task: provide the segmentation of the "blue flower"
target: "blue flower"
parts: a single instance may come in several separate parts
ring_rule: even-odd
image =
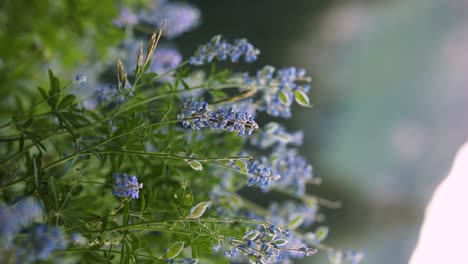
[[[273,182],[278,186],[286,187],[290,190],[294,191],[295,195],[301,196],[305,194],[305,187],[307,182],[313,178],[313,171],[312,166],[308,163],[306,159],[298,154],[296,149],[292,149],[288,148],[284,145],[277,145],[273,150],[272,155],[258,157],[248,163],[247,168],[248,172],[247,175],[249,178],[247,185],[250,186],[258,186],[264,191],[268,191]],[[232,162],[228,165],[239,171],[241,170],[237,165]]]
[[[259,133],[257,133],[250,138],[250,143],[254,146],[259,147],[263,149],[277,145],[283,146],[290,145],[298,146],[302,145],[303,138],[303,134],[301,131],[293,133],[287,132],[285,128],[281,125],[275,122],[271,122],[266,125],[264,130]]]
[[[267,161],[265,157],[251,161],[247,166],[249,179],[247,185],[252,186],[256,185],[262,189],[266,188],[270,186],[272,181],[274,180],[276,181],[280,179],[280,175],[272,173],[269,162]]]
[[[136,199],[139,197],[139,189],[143,188],[143,183],[138,183],[138,180],[136,176],[129,175],[125,174],[114,173],[113,175],[114,185],[113,192],[112,192],[114,196],[127,198]]]
[[[270,158],[270,160],[274,160],[271,165],[271,169],[273,174],[281,175],[281,177],[278,181],[278,184],[292,188],[296,195],[301,196],[305,194],[305,187],[307,182],[312,179],[313,175],[313,167],[309,164],[305,158],[299,155],[296,149],[279,148],[278,150],[274,152]]]
[[[238,111],[235,107],[231,107],[228,109],[220,107],[217,111],[212,111],[208,109],[208,104],[203,101],[199,102],[195,101],[186,101],[182,110],[178,116],[178,120],[182,120],[183,127],[190,127],[193,129],[210,128],[213,130],[224,130],[230,132],[236,132],[240,135],[251,135],[254,130],[259,127],[250,114]]]
[[[192,5],[185,3],[172,3],[164,1],[160,4],[158,4],[148,11],[142,11],[138,16],[141,22],[153,25],[158,27],[162,26],[163,21],[167,21],[162,34],[169,38],[173,38],[191,30],[198,25],[201,15],[200,10]]]
[[[195,53],[189,60],[189,64],[196,65],[201,65],[212,62],[215,58],[220,61],[224,61],[230,59],[230,61],[234,63],[239,61],[240,57],[244,55],[244,61],[248,63],[254,62],[257,58],[257,55],[261,52],[257,49],[245,39],[236,39],[232,44],[222,39],[221,35],[216,35],[207,43],[203,45],[200,45]]]
[[[35,201],[33,197],[27,197],[20,200],[11,206],[4,205],[0,206],[0,247],[9,247],[14,237],[23,229],[28,227],[32,224],[34,220],[41,218],[43,214],[43,210],[39,203]]]
[[[81,84],[83,84],[87,82],[87,76],[85,75],[86,74],[80,73],[76,75],[75,78],[76,83]]]
[[[120,28],[122,28],[126,26],[133,26],[137,24],[138,23],[138,19],[136,15],[130,10],[127,8],[122,8],[120,11],[119,17],[113,20],[114,25]]]
[[[182,56],[175,48],[158,47],[152,57],[151,64],[149,68],[151,72],[154,72],[158,74],[162,74],[177,67],[182,61]],[[171,80],[170,78],[166,80]]]
[[[17,257],[16,255],[17,260],[21,263],[30,263],[34,262],[38,260],[46,260],[54,251],[59,250],[63,250],[67,248],[68,242],[62,230],[56,227],[50,227],[43,224],[39,224],[34,227],[29,234],[28,237],[22,240],[21,247],[18,245],[16,249]]]
[[[258,104],[258,110],[267,112],[271,116],[277,116],[285,118],[289,118],[292,116],[291,107],[294,100],[303,105],[307,104],[303,100],[310,89],[310,85],[301,85],[297,82],[309,82],[311,79],[305,75],[306,73],[304,69],[298,69],[294,67],[289,67],[277,70],[271,66],[265,66],[264,68],[258,71],[255,77],[250,77],[247,73],[244,77],[243,83],[244,89],[255,89],[259,91],[261,95],[258,101],[255,102]],[[298,94],[301,98],[297,98]]]

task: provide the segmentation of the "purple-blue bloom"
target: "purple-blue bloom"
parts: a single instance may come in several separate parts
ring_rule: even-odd
[[[35,220],[43,216],[43,212],[42,208],[37,201],[35,201],[33,197],[27,197],[20,200],[11,206],[4,205],[0,206],[0,247],[8,247],[11,243],[13,239],[21,230],[30,226],[33,222]]]
[[[114,25],[120,28],[122,28],[128,26],[133,26],[137,24],[138,22],[138,18],[132,11],[127,8],[122,8],[120,11],[119,17],[113,20]]]
[[[280,148],[272,154],[270,160],[273,160],[271,167],[272,173],[275,174],[281,175],[281,178],[276,182],[280,184],[285,187],[289,187],[293,190],[296,195],[301,196],[305,194],[305,187],[307,182],[312,179],[313,175],[313,167],[309,164],[305,158],[299,155],[296,149]]]
[[[78,84],[82,84],[87,82],[87,76],[85,74],[81,73],[80,73],[76,75],[75,80]]]
[[[137,199],[139,196],[139,189],[143,188],[143,183],[138,183],[138,180],[136,176],[125,174],[114,173],[113,176],[114,183],[113,186],[114,186],[112,194],[115,196],[125,198]]]
[[[273,122],[269,122],[264,128],[261,132],[254,135],[250,138],[250,143],[254,146],[259,147],[263,149],[277,145],[285,146],[289,144],[294,146],[298,146],[302,145],[303,138],[303,134],[301,131],[293,133],[287,132],[283,125]]]
[[[22,240],[21,247],[18,245],[16,251],[18,263],[32,263],[38,260],[46,260],[54,251],[59,250],[63,250],[67,248],[68,242],[62,230],[56,227],[50,227],[43,224],[39,224],[34,227],[31,231],[26,239]]]
[[[138,16],[141,22],[153,25],[161,28],[163,21],[166,21],[165,27],[162,34],[169,38],[173,38],[191,30],[198,25],[201,15],[200,10],[192,5],[185,3],[180,3],[164,1],[161,3],[156,5],[151,9],[142,11]]]
[[[256,102],[258,105],[258,110],[267,112],[270,116],[277,116],[285,118],[289,118],[292,116],[291,107],[294,100],[298,100],[296,93],[306,95],[310,89],[310,85],[301,85],[296,82],[309,82],[311,79],[305,75],[306,73],[304,69],[298,69],[294,67],[288,67],[281,69],[275,71],[275,68],[271,66],[265,66],[264,68],[258,71],[255,77],[252,77],[246,74],[244,77],[244,88],[253,88],[259,91],[261,95],[260,99]]]
[[[257,58],[257,55],[261,52],[251,44],[245,39],[236,39],[232,44],[223,39],[222,39],[221,35],[216,35],[207,43],[203,45],[200,45],[195,53],[189,60],[189,64],[196,65],[201,65],[212,62],[215,58],[220,61],[224,61],[230,59],[230,61],[234,63],[239,61],[240,57],[244,55],[244,61],[248,63],[254,62]]]
[[[278,181],[281,177],[281,176],[272,172],[270,167],[270,163],[266,159],[264,156],[259,159],[257,159],[250,162],[247,167],[248,171],[249,180],[247,186],[257,186],[262,189],[266,188],[270,186],[273,180]]]
[[[229,132],[238,132],[239,135],[251,135],[254,130],[259,127],[250,114],[238,111],[235,107],[231,107],[228,109],[220,107],[217,111],[212,111],[208,109],[208,105],[206,102],[186,101],[182,110],[178,116],[178,120],[182,120],[183,127],[190,127],[193,129],[199,129],[208,127],[214,130],[225,130]]]
[[[152,57],[151,64],[149,68],[151,72],[154,72],[158,74],[162,74],[177,67],[182,61],[182,56],[175,48],[158,47],[155,51],[154,55]]]

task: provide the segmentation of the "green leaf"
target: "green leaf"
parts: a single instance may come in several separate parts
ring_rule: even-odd
[[[288,227],[292,229],[295,229],[299,227],[304,221],[304,216],[302,215],[298,215],[296,216],[289,222]]]
[[[107,214],[103,216],[102,219],[102,223],[100,233],[102,234],[106,229],[108,225],[108,217],[109,215]]]
[[[54,201],[55,209],[58,209],[58,202],[57,187],[57,183],[55,178],[51,176],[48,180],[48,185],[49,193],[52,197]]]
[[[195,259],[198,258],[198,252],[197,247],[192,245],[191,249],[192,257],[193,258]]]
[[[246,234],[244,235],[243,239],[246,240],[255,240],[261,233],[259,231],[255,230],[251,230]]]
[[[319,226],[315,232],[316,239],[316,243],[319,243],[325,239],[328,235],[328,231],[329,231],[328,227],[324,226]]]
[[[295,93],[295,101],[300,105],[306,107],[311,107],[309,100],[309,99],[308,95],[304,92],[300,90],[296,90]]]
[[[342,264],[343,262],[344,254],[343,256],[343,251],[339,250],[332,250],[334,251],[330,252],[328,258],[331,264]]]
[[[180,79],[181,83],[185,90],[190,90],[190,88],[188,84],[182,79]]]
[[[49,81],[52,94],[53,93],[55,93],[56,89],[57,89],[55,85],[56,84],[55,81],[55,77],[51,69],[49,69],[48,71],[49,77]]]
[[[34,119],[30,118],[22,124],[21,125],[22,129],[26,129],[30,127],[33,121],[33,120]]]
[[[288,94],[281,90],[280,89],[278,96],[279,94],[279,99],[282,104],[286,105],[290,105],[291,102],[289,97]]]
[[[277,239],[271,242],[271,243],[275,245],[277,247],[283,246],[287,244],[289,241],[285,239]]]
[[[184,242],[182,241],[178,241],[180,242],[176,242],[170,246],[170,248],[166,251],[165,258],[169,259],[173,259],[174,258],[180,254],[184,247]]]
[[[205,212],[207,208],[207,207],[211,205],[211,202],[209,201],[204,201],[206,202],[202,202],[193,207],[192,208],[188,217],[192,219],[195,219],[201,217]]]
[[[24,135],[25,134],[21,133],[20,138],[19,147],[19,151],[23,150],[24,146]]]
[[[74,157],[76,158],[73,158],[65,163],[64,166],[63,172],[63,176],[65,176],[69,173],[77,159],[78,159],[78,157]]]
[[[23,131],[24,135],[28,136],[29,139],[32,140],[35,145],[38,149],[39,151],[43,150],[45,152],[47,151],[46,147],[40,142],[40,136],[36,134],[29,131]]]
[[[64,109],[71,105],[76,98],[76,96],[71,94],[68,94],[62,99],[58,106],[58,109]]]
[[[140,198],[140,209],[141,213],[143,213],[146,207],[146,197],[143,193]]]
[[[239,172],[243,174],[247,174],[248,170],[247,169],[247,164],[242,160],[237,160],[233,163],[239,168]]]
[[[203,168],[202,164],[198,161],[194,160],[186,160],[186,161],[192,169],[196,170],[197,171],[201,171]]]
[[[69,202],[65,201],[64,202],[62,207],[64,207],[66,208],[62,210],[62,212],[71,211],[77,210],[86,209],[95,202],[96,202],[96,198],[91,196],[82,196],[70,200]]]
[[[43,98],[43,99],[47,99],[48,96],[44,89],[40,87],[37,87],[38,91],[39,91]]]

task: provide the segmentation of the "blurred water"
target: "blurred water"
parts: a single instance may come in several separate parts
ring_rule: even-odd
[[[315,116],[305,134],[310,146],[319,150],[309,149],[324,176],[324,181],[333,184],[346,184],[347,192],[363,198],[370,210],[357,209],[347,216],[351,218],[365,218],[366,226],[349,226],[350,229],[359,229],[358,240],[368,253],[367,263],[406,263],[416,240],[424,207],[437,183],[446,175],[457,148],[468,138],[468,121],[466,117],[468,93],[468,4],[464,1],[443,1],[414,0],[410,1],[387,1],[376,4],[348,3],[331,8],[323,17],[319,29],[312,23],[310,36],[294,46],[291,50],[297,62],[309,65],[319,81],[316,85],[315,100]],[[340,243],[352,246],[355,239],[345,236]],[[321,130],[318,137],[311,139],[306,135],[317,135],[317,129]],[[342,218],[336,225],[347,224]]]

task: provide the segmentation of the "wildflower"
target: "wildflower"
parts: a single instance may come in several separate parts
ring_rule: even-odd
[[[258,106],[254,103],[252,98],[250,98],[240,101],[236,101],[235,105],[229,105],[230,108],[230,106],[234,106],[241,112],[245,112],[249,113],[254,119],[256,117],[256,113],[257,109]]]
[[[215,252],[219,252],[222,248],[221,244],[219,243],[217,244],[215,244],[212,248],[213,251]]]
[[[264,149],[276,145],[285,146],[289,144],[296,146],[302,145],[303,137],[303,132],[288,133],[285,128],[281,125],[275,122],[271,122],[266,125],[264,130],[251,137],[250,141],[252,145],[257,146]]]
[[[157,5],[152,9],[148,11],[142,11],[138,16],[141,22],[153,25],[157,27],[161,27],[163,22],[166,21],[166,25],[162,34],[171,39],[191,30],[197,26],[199,22],[201,15],[200,10],[192,5],[184,3],[172,3],[164,1],[162,4]]]
[[[77,74],[75,78],[76,83],[81,84],[86,83],[87,81],[87,76],[85,74],[81,73],[79,74]]]
[[[113,176],[114,182],[113,195],[119,197],[126,197],[133,199],[137,199],[139,196],[139,189],[143,188],[143,183],[138,183],[138,180],[136,176],[129,175],[125,174],[114,173]]]
[[[271,169],[268,165],[268,161],[267,163],[264,158],[262,158],[250,162],[248,166],[248,173],[249,177],[250,177],[247,185],[250,186],[258,185],[261,189],[268,187],[271,185],[272,180],[278,180],[282,177],[280,175],[272,173]]]
[[[355,251],[352,250],[344,252],[344,260],[348,263],[353,264],[357,264],[361,262],[364,258],[365,255],[364,252],[360,251]]]
[[[315,221],[318,209],[318,206],[307,206],[303,204],[294,203],[290,201],[280,204],[276,203],[272,203],[269,208],[270,215],[269,220],[273,223],[286,226],[291,226],[292,221],[297,221],[296,227],[295,225],[294,228],[300,227],[310,227]],[[286,237],[290,237],[291,233],[291,230],[286,230],[285,233]],[[301,219],[297,222],[298,217]]]
[[[230,61],[234,63],[239,61],[240,56],[244,56],[244,62],[250,63],[256,60],[258,54],[261,52],[257,49],[245,39],[236,39],[232,44],[222,39],[221,35],[216,35],[207,43],[203,45],[200,45],[194,55],[189,59],[189,63],[193,65],[202,65],[206,63],[210,63],[215,58],[220,61],[224,61],[230,58]]]
[[[11,241],[12,240],[14,235],[18,232],[19,227],[16,221],[16,218],[13,212],[10,207],[6,206],[0,206],[0,222],[2,223],[0,226],[0,245],[8,245]]]
[[[278,184],[280,184],[283,186],[287,186],[292,188],[296,195],[301,196],[305,194],[305,188],[307,181],[311,180],[313,176],[313,171],[312,166],[308,163],[306,159],[298,154],[296,149],[290,149],[280,148],[274,152],[270,158],[273,162],[271,164],[271,170],[273,174],[281,175],[281,179],[278,180]]]
[[[154,72],[158,74],[162,74],[177,67],[181,62],[182,60],[182,56],[176,49],[170,48],[166,48],[162,47],[164,48],[157,48],[153,56],[150,67],[149,68],[151,72]]]
[[[138,18],[132,11],[127,8],[122,8],[120,11],[119,17],[113,20],[114,25],[120,28],[122,28],[126,26],[133,26],[137,24],[138,22]]]
[[[37,219],[41,218],[43,213],[42,208],[32,197],[27,197],[20,200],[11,206],[4,205],[0,207],[0,246],[8,247],[12,241],[14,237],[24,228],[30,226],[33,221]]]
[[[239,251],[238,248],[234,248],[236,247],[232,248],[231,249],[226,251],[224,255],[229,258],[233,258],[237,255]]]
[[[289,118],[293,115],[290,108],[294,100],[295,101],[304,106],[308,106],[308,99],[307,94],[310,89],[310,85],[300,85],[296,82],[309,82],[311,79],[304,74],[306,74],[304,69],[298,69],[294,67],[289,67],[277,70],[271,66],[265,66],[264,68],[258,71],[256,77],[252,77],[245,75],[243,80],[245,88],[252,87],[260,91],[261,97],[256,103],[259,105],[258,110],[267,112],[270,116],[279,116],[285,118]]]
[[[22,263],[30,263],[34,262],[38,260],[44,260],[48,258],[55,250],[62,250],[67,248],[68,242],[64,235],[63,231],[61,229],[54,227],[50,227],[41,223],[40,225],[35,226],[29,235],[23,242],[21,247],[17,247],[17,259]]]
[[[186,101],[180,114],[178,115],[178,119],[183,121],[182,123],[185,128],[190,127],[193,129],[199,129],[208,127],[214,130],[225,130],[229,132],[237,131],[239,135],[251,135],[254,130],[259,127],[250,114],[237,111],[236,107],[231,107],[227,109],[221,107],[216,111],[209,111],[207,103],[203,101],[199,102],[195,101]]]

